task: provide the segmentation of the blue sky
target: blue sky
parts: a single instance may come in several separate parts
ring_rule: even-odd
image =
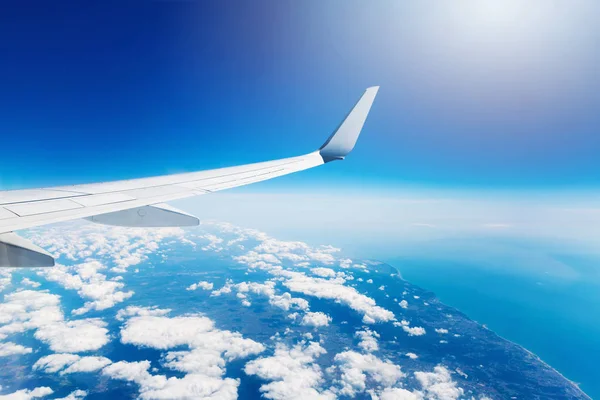
[[[515,0],[505,2],[465,0],[450,6],[441,2],[323,2],[261,1],[231,3],[198,1],[112,2],[10,2],[0,16],[0,45],[2,49],[0,111],[3,153],[0,168],[0,187],[5,189],[120,179],[203,169],[295,155],[317,149],[367,86],[382,86],[356,151],[344,162],[269,184],[268,188],[338,186],[357,188],[376,185],[385,188],[410,186],[484,189],[595,189],[599,183],[600,78],[595,40],[599,37],[598,8],[592,1],[558,2],[531,1],[526,8]]]

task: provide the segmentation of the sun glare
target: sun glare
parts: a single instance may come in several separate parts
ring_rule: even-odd
[[[533,101],[559,103],[578,90],[585,80],[587,72],[594,63],[595,40],[600,30],[593,20],[600,8],[592,1],[514,0],[459,0],[455,1],[425,1],[403,11],[412,28],[401,32],[394,38],[401,38],[410,46],[411,64],[418,78],[435,88],[434,93],[439,96],[440,91],[447,91],[452,97],[467,93],[478,101],[485,97],[491,102],[500,103],[504,101],[501,94],[508,86]],[[405,53],[399,53],[397,63],[405,63]],[[469,106],[474,106],[470,100],[457,97],[454,101],[466,100]],[[512,92],[509,97],[521,97],[519,93]]]

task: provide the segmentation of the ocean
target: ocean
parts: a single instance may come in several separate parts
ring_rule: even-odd
[[[427,259],[411,256],[386,260],[401,271],[403,278],[426,289],[433,291],[442,302],[458,309],[503,337],[524,347],[535,354],[570,380],[578,384],[591,398],[600,398],[600,382],[597,364],[600,353],[600,286],[595,272],[573,280],[546,272],[522,274],[508,265],[503,269],[479,265],[466,257],[463,261],[438,259]],[[563,256],[561,261],[566,262],[577,271],[585,274],[596,261]]]

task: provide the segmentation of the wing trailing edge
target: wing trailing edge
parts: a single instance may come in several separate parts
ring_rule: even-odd
[[[195,226],[199,225],[199,219],[194,216],[165,203],[128,209],[120,211],[92,216],[84,219],[100,224],[127,227],[142,227],[146,228],[155,227],[180,227]]]

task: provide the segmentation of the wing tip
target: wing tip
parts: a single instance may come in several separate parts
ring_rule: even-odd
[[[336,160],[343,160],[353,149],[360,134],[380,86],[372,86],[367,88],[361,97],[340,125],[320,148],[319,151],[325,162]]]

